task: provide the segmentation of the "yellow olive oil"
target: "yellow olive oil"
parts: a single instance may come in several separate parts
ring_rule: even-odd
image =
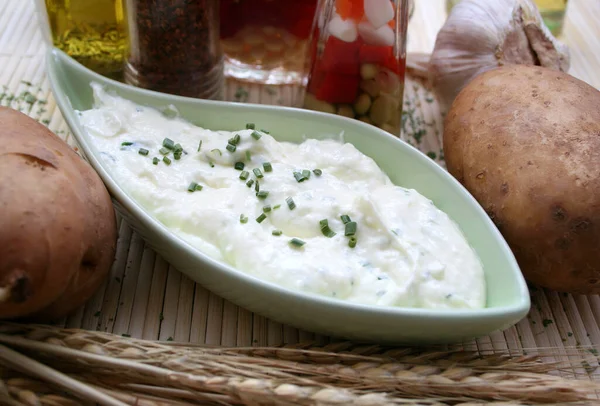
[[[45,0],[50,28],[54,45],[87,67],[101,74],[119,80],[122,74],[127,42],[126,35],[127,29],[122,0]]]

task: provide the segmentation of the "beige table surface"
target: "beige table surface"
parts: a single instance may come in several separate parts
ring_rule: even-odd
[[[183,275],[150,250],[125,222],[121,222],[117,254],[110,277],[93,298],[77,312],[58,324],[63,326],[106,331],[148,339],[174,340],[221,345],[276,345],[308,340],[324,343],[331,339],[273,322],[239,307],[209,292]],[[73,140],[51,94],[44,67],[44,53],[46,48],[34,8],[34,0],[0,0],[0,88],[0,105],[20,109],[46,125],[72,145]],[[574,296],[532,288],[532,308],[530,314],[514,327],[465,344],[466,348],[485,350],[555,347],[559,349],[577,345],[590,346],[592,355],[600,345],[600,300],[598,296]],[[571,46],[572,66],[570,73],[600,89],[600,0],[572,0],[569,5],[563,38]],[[426,152],[440,157],[441,115],[431,94],[421,86],[409,80],[405,97],[405,108],[410,114],[404,129],[404,138]],[[409,51],[431,51],[438,31],[446,17],[443,0],[416,0],[416,11],[409,28]],[[297,89],[289,87],[259,87],[229,83],[226,96],[231,100],[289,105]],[[35,97],[35,103],[24,99],[27,91]],[[589,362],[595,368],[598,364],[594,357]]]

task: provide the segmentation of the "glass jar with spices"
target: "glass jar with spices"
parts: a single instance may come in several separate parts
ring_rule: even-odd
[[[124,58],[126,51],[126,24],[124,17],[123,5],[121,0],[37,0],[37,6],[40,15],[43,19],[44,13],[47,18],[45,28],[53,45],[87,67],[102,75],[118,80],[122,78]]]
[[[156,91],[183,96],[208,99],[221,99],[223,92],[223,56],[219,41],[219,0],[127,0],[126,5],[130,41],[129,52],[125,68],[125,80],[128,84]]]
[[[316,15],[310,47],[310,70],[308,82],[303,102],[305,108],[351,117],[377,126],[395,135],[400,136],[402,116],[406,54],[406,38],[409,9],[409,0],[322,0]]]

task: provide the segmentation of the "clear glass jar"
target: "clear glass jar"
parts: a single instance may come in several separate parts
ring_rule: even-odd
[[[41,1],[36,2],[41,15],[44,7],[48,24],[45,29],[49,28],[49,35],[53,45],[60,49],[79,62],[98,73],[118,80],[122,78],[123,66],[127,43],[126,32],[126,24],[124,18],[123,5],[121,0],[49,0]]]
[[[129,51],[125,67],[125,79],[126,83],[139,87],[171,94],[208,99],[223,99],[223,56],[219,40],[219,0],[127,0],[126,6],[130,42]]]
[[[406,39],[409,11],[409,0],[321,0],[316,16],[310,45],[309,76],[302,107],[310,109],[351,117],[377,126],[399,137],[401,129],[406,57]]]
[[[225,64],[225,76],[251,82],[267,84],[301,84],[304,76],[303,71],[306,47],[310,33],[317,2],[317,0],[221,0],[221,23],[220,36],[226,57]]]

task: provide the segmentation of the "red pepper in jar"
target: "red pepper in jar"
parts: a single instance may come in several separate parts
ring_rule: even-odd
[[[326,72],[321,78],[321,83],[317,85],[313,93],[318,100],[325,101],[329,103],[352,103],[356,98],[359,90],[360,76],[356,75],[349,75],[331,72]]]
[[[359,75],[359,63],[358,65],[360,44],[358,41],[350,42],[343,41],[333,36],[330,36],[327,41],[322,55],[320,60],[318,60],[316,69],[328,72],[335,72],[348,75]]]

